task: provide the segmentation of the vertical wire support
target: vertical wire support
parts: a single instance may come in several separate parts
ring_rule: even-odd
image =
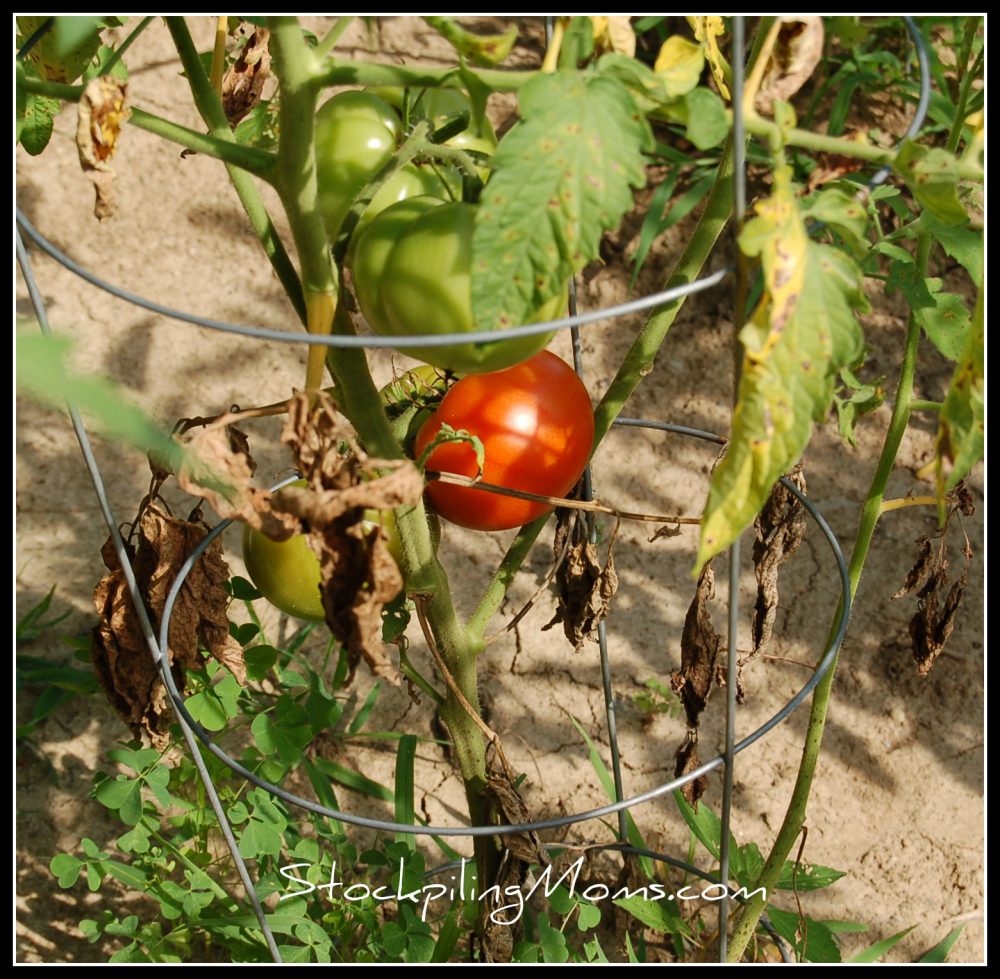
[[[724,886],[729,887],[730,831],[735,756],[738,659],[738,624],[741,545],[738,536],[729,549],[728,586],[728,618],[726,692],[725,758],[721,814],[720,879]],[[746,207],[746,148],[743,111],[745,37],[745,21],[743,16],[734,16],[733,23],[732,73],[734,173],[734,217],[736,234],[740,232]],[[744,261],[737,255],[737,279],[736,300],[733,317],[734,333],[734,403],[737,398],[740,378],[740,351],[739,334],[744,323],[746,295]],[[726,963],[728,950],[728,900],[719,901],[719,961]]]
[[[165,667],[165,655],[156,638],[143,603],[129,558],[96,461],[89,438],[78,410],[72,400],[67,397],[66,403],[73,427],[105,521],[109,529],[118,561],[123,572],[140,627],[155,663],[162,671]],[[273,962],[281,963],[282,959],[245,863],[240,855],[237,842],[201,752],[197,737],[179,712],[177,718],[248,897],[253,908]],[[19,227],[16,232],[16,255],[41,332],[48,337],[52,336],[43,299],[38,289]]]
[[[615,794],[613,802],[620,802],[624,797],[620,752],[617,735],[617,727],[606,625],[603,620],[598,623],[598,639],[601,671]],[[582,347],[579,328],[574,326],[571,330],[574,368],[578,375],[582,372]],[[589,463],[583,474],[581,498],[586,501],[593,501],[593,485],[591,468]],[[627,843],[627,810],[622,810],[617,813],[619,841]],[[569,287],[569,315],[577,315],[575,279],[571,277]],[[597,529],[594,513],[590,513],[586,516],[590,542],[596,545]]]

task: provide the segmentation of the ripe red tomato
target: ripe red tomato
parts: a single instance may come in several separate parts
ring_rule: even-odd
[[[507,370],[464,376],[450,388],[435,412],[418,433],[414,448],[417,457],[430,444],[444,423],[479,437],[485,450],[483,481],[506,487],[548,496],[564,496],[580,478],[590,455],[595,432],[592,406],[586,389],[574,371],[556,355],[546,350]],[[518,527],[535,519],[552,509],[548,505],[434,480],[428,484],[427,493],[432,506],[445,519],[471,529],[494,531]],[[426,461],[427,470],[476,476],[476,451],[466,443],[445,443],[434,449]]]

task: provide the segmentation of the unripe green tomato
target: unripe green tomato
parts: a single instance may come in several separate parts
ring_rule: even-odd
[[[352,266],[355,292],[361,310],[368,322],[377,333],[384,334],[392,332],[382,304],[383,293],[382,282],[386,261],[404,231],[415,219],[429,210],[443,205],[443,200],[432,196],[415,196],[386,208],[352,239],[354,246]]]
[[[378,170],[386,164],[395,151],[400,133],[399,119],[389,103],[368,92],[352,90],[335,95],[321,106],[316,115],[315,124],[318,200],[328,237],[334,238],[355,197]]]
[[[389,251],[376,284],[368,286],[377,290],[379,302],[369,323],[376,332],[399,336],[471,332],[475,329],[471,297],[471,258],[476,206],[457,201],[428,209],[406,225]],[[461,374],[497,371],[517,364],[545,348],[553,334],[478,343],[460,343],[443,346],[407,348],[407,353],[436,366]],[[566,294],[552,296],[527,322],[538,322],[559,317],[566,308]],[[356,284],[363,278],[361,270],[356,268]]]
[[[312,621],[323,621],[325,617],[320,595],[321,576],[319,559],[308,543],[307,535],[296,535],[284,541],[274,541],[248,525],[244,525],[243,538],[243,556],[248,575],[256,587],[271,604],[288,615]]]

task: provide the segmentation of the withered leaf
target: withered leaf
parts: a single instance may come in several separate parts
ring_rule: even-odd
[[[504,823],[515,824],[527,823],[531,821],[530,813],[513,783],[505,772],[493,770],[487,776],[488,792],[492,799],[495,812],[499,815]],[[502,837],[505,846],[512,856],[526,865],[535,864],[548,865],[550,861],[547,853],[542,845],[537,833],[532,831],[525,833],[507,834]]]
[[[698,732],[696,728],[692,728],[687,731],[685,739],[677,750],[674,777],[679,778],[695,770],[700,764],[697,748],[698,742]],[[682,786],[681,793],[690,806],[697,807],[698,802],[708,788],[708,780],[707,775],[703,774]]]
[[[656,540],[676,537],[681,535],[682,529],[681,524],[679,523],[674,526],[666,524],[658,528],[654,533],[652,537],[648,538],[649,543],[655,542]]]
[[[714,630],[708,605],[714,597],[714,570],[709,562],[699,575],[694,598],[687,612],[681,638],[681,669],[671,673],[670,682],[672,689],[682,698],[689,727],[697,728],[700,715],[704,709],[716,675],[716,663],[722,639]]]
[[[224,112],[232,129],[260,102],[264,85],[270,74],[269,29],[257,26],[246,41],[237,59],[226,71],[222,80],[222,97]]]
[[[905,582],[891,597],[897,599],[910,594],[919,587],[929,574],[935,571],[937,562],[943,557],[940,551],[933,549],[930,536],[922,536],[916,540],[921,546],[916,560],[907,574]]]
[[[282,440],[290,444],[309,488],[291,487],[276,495],[275,506],[297,517],[307,528],[320,559],[322,600],[327,623],[336,638],[347,647],[351,676],[362,657],[375,675],[399,683],[398,673],[388,655],[381,633],[383,607],[397,596],[404,584],[380,527],[366,527],[362,515],[366,507],[385,509],[417,503],[423,493],[423,481],[412,460],[371,460],[360,450],[329,395],[322,391],[312,400],[301,394],[292,399]],[[377,478],[362,478],[378,471],[385,473]]]
[[[824,35],[822,20],[819,16],[802,16],[798,17],[783,17],[780,25],[778,38],[769,61],[755,103],[759,112],[770,112],[774,100],[787,101],[806,83],[822,58]]]
[[[207,501],[221,517],[241,520],[276,541],[285,540],[302,531],[301,524],[287,513],[273,509],[271,492],[250,484],[256,465],[244,449],[240,434],[232,435],[226,426],[194,429],[177,438],[188,450],[187,458],[177,474],[178,483],[185,492]]]
[[[940,534],[938,545],[934,548],[925,538],[917,562],[907,577],[907,582],[896,596],[907,593],[907,587],[915,574],[919,575],[914,584],[922,578],[927,579],[918,593],[917,609],[909,623],[909,632],[912,642],[912,652],[917,665],[917,675],[927,676],[952,633],[967,583],[967,577],[972,555],[971,546],[966,538],[963,551],[964,565],[960,576],[949,585],[947,552],[945,538],[947,527]],[[925,558],[925,550],[930,550],[929,555]]]
[[[95,216],[102,221],[112,217],[115,212],[113,185],[115,174],[108,161],[114,155],[120,130],[131,114],[125,100],[127,86],[125,82],[106,75],[90,80],[79,100],[76,142],[81,168],[95,186]]]
[[[770,640],[779,600],[778,587],[778,570],[797,550],[805,534],[806,524],[804,508],[797,497],[780,481],[775,485],[767,502],[754,521],[755,539],[753,553],[757,590],[752,619],[752,631],[753,649],[746,661],[741,661],[740,667],[757,655],[763,646]],[[801,462],[785,476],[793,485],[805,494],[807,488]]]
[[[137,733],[146,732],[156,746],[165,745],[172,715],[158,669],[143,634],[110,537],[101,550],[108,572],[95,588],[94,600],[100,620],[93,633],[92,650],[96,674],[113,706]],[[246,677],[242,648],[230,635],[227,611],[229,570],[223,558],[221,540],[217,537],[191,570],[174,604],[168,636],[168,654],[177,688],[184,691],[186,670],[204,665],[203,648],[230,670],[241,684]],[[183,563],[210,530],[204,523],[176,519],[152,504],[145,506],[137,527],[138,540],[128,554],[154,630],[158,630],[168,592]]]
[[[617,525],[609,541],[606,563],[601,567],[596,545],[591,542],[586,521],[580,518],[577,511],[561,507],[558,511],[553,546],[556,557],[565,554],[556,574],[558,605],[552,620],[543,627],[543,632],[562,622],[566,637],[578,652],[588,638],[596,638],[598,626],[608,615],[611,600],[617,591],[619,582],[614,565],[613,548],[618,529]]]

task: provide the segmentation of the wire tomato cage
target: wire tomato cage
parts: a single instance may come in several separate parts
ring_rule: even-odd
[[[203,748],[244,779],[291,805],[316,815],[388,834],[449,837],[479,837],[554,830],[610,815],[618,816],[617,840],[587,847],[649,858],[673,866],[723,889],[725,897],[744,898],[729,886],[729,845],[735,757],[782,723],[807,699],[833,665],[846,631],[851,609],[847,563],[838,539],[816,506],[785,476],[780,481],[817,525],[831,552],[831,574],[841,591],[835,628],[810,678],[781,709],[745,737],[736,740],[736,683],[726,683],[724,751],[686,774],[630,797],[624,791],[605,620],[598,625],[598,640],[615,795],[614,802],[585,811],[518,824],[479,826],[412,825],[358,815],[326,807],[264,780],[233,759],[191,715],[170,671],[167,637],[174,603],[187,577],[206,549],[233,521],[223,519],[203,539],[182,566],[167,595],[158,634],[149,619],[89,437],[75,404],[67,402],[72,424],[151,656],[157,665],[193,759],[274,962],[283,961],[204,758]],[[107,282],[74,261],[38,231],[18,208],[16,212],[16,255],[41,332],[51,334],[44,304],[25,245],[25,236],[50,258],[97,288],[154,313],[192,325],[239,336],[287,343],[362,348],[408,348],[496,340],[495,331],[401,337],[307,335],[224,322],[167,307]],[[709,873],[687,861],[632,845],[626,835],[626,816],[633,808],[662,797],[720,768],[723,773],[719,873]],[[689,283],[600,310],[579,313],[571,281],[569,317],[507,329],[504,337],[515,338],[568,329],[572,331],[575,369],[583,369],[579,328],[660,307],[722,284],[733,270],[731,266]],[[733,17],[733,73],[734,217],[746,212],[746,133],[742,111],[745,17]],[[913,138],[922,126],[930,101],[930,70],[926,44],[913,17],[902,18],[916,51],[920,71],[918,104],[905,138]],[[736,676],[739,559],[739,538],[729,549],[727,676]],[[618,417],[613,426],[652,429],[717,444],[727,441],[717,434],[665,421]],[[728,900],[718,900],[719,960],[726,961]],[[784,961],[791,961],[789,950],[764,915],[761,920]],[[884,181],[892,170],[885,165],[868,180],[868,191]],[[589,466],[583,477],[583,500],[594,499]],[[743,309],[733,310],[737,333],[743,321]],[[447,864],[427,872],[431,877],[458,865]]]

